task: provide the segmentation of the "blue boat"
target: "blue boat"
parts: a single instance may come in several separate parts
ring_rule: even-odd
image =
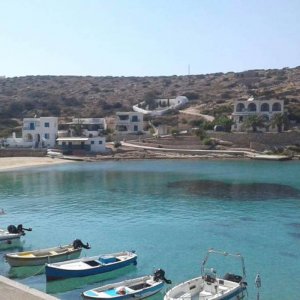
[[[127,280],[102,286],[97,288],[86,291],[82,293],[82,297],[87,300],[96,299],[100,300],[115,299],[121,300],[124,299],[130,299],[134,298],[139,299],[143,299],[151,296],[159,292],[163,287],[165,283],[171,284],[171,281],[165,278],[165,274],[164,270],[159,269],[152,275],[145,276],[137,278]]]
[[[45,270],[47,281],[70,278],[78,277],[82,277],[104,273],[116,270],[131,265],[131,264],[136,265],[137,263],[137,256],[134,251],[125,251],[117,253],[108,254],[91,257],[85,257],[73,260],[49,264],[46,263]]]

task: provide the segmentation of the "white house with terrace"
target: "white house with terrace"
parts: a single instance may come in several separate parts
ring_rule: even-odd
[[[143,131],[143,114],[139,112],[117,112],[116,115],[116,129],[117,133],[122,134],[142,133]]]
[[[252,97],[247,100],[236,100],[234,103],[234,111],[231,116],[234,123],[232,126],[232,131],[243,131],[245,130],[244,126],[245,122],[249,117],[254,115],[258,116],[262,116],[266,122],[270,121],[274,115],[279,114],[284,114],[284,101],[275,99],[271,100],[256,100]],[[270,126],[268,131],[276,131],[277,128]]]
[[[105,118],[73,118],[71,122],[59,125],[65,128],[63,130],[59,130],[58,133],[57,144],[64,154],[84,154],[88,152],[98,153],[102,153],[106,151],[106,139],[103,134],[107,127]]]
[[[58,131],[58,137],[67,137],[78,136],[91,137],[102,136],[103,132],[107,129],[107,124],[105,118],[73,118],[72,121],[64,124],[59,125],[65,128],[64,129]]]
[[[54,147],[56,143],[57,134],[58,126],[58,117],[42,117],[38,118],[34,117],[34,118],[23,118],[22,134],[22,138],[17,138],[15,133],[13,133],[12,137],[6,139],[6,143],[8,147],[16,147],[39,148],[45,148]]]

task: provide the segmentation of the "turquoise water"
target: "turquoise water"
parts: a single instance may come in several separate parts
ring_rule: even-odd
[[[148,160],[90,163],[78,163],[0,173],[0,208],[4,208],[7,214],[0,216],[0,227],[4,228],[8,225],[21,223],[26,227],[32,227],[33,231],[24,236],[23,250],[42,248],[69,243],[78,238],[91,244],[92,249],[83,251],[83,255],[89,256],[124,250],[136,250],[138,257],[138,265],[106,276],[57,282],[47,284],[44,274],[32,276],[42,271],[39,267],[31,269],[10,269],[3,259],[0,260],[0,275],[16,278],[20,282],[43,291],[47,291],[62,299],[79,299],[82,291],[110,282],[152,273],[156,268],[164,268],[167,277],[175,284],[199,275],[201,263],[209,247],[235,253],[241,252],[245,259],[248,283],[249,299],[256,299],[255,276],[259,272],[262,278],[262,287],[260,291],[260,300],[283,299],[296,300],[300,297],[300,161],[280,162],[242,161]],[[218,273],[222,275],[231,267],[238,268],[237,261],[230,261],[226,259],[211,261]],[[163,299],[163,292],[151,298],[151,300]]]

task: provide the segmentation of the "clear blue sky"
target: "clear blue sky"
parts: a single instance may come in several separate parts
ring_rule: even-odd
[[[300,66],[300,0],[85,0],[0,0],[0,75],[13,76],[36,75],[146,76],[175,75],[186,75],[190,64],[190,74],[204,74],[216,72],[241,71],[252,69],[264,69]]]

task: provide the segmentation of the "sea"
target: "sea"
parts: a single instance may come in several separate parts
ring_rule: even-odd
[[[80,299],[83,291],[109,283],[150,274],[157,269],[163,269],[168,279],[172,280],[172,285],[166,285],[162,291],[148,299],[161,300],[168,289],[179,283],[201,275],[201,265],[208,250],[212,248],[223,253],[241,254],[244,258],[248,285],[248,299],[273,300],[298,300],[300,293],[300,161],[277,162],[246,160],[132,160],[128,161],[84,162],[23,169],[0,173],[0,207],[7,213],[0,216],[0,229],[12,224],[32,228],[32,232],[27,232],[17,248],[1,250],[0,274],[61,299]],[[78,238],[92,246],[90,250],[83,250],[82,256],[102,255],[125,250],[136,250],[139,264],[95,278],[84,278],[46,282],[43,266],[31,268],[10,268],[2,256],[7,252],[24,251],[68,244]],[[215,269],[218,277],[228,273],[241,274],[240,260],[228,255],[213,255],[208,261],[206,267]],[[256,287],[255,280],[258,273],[261,278],[261,287]]]

